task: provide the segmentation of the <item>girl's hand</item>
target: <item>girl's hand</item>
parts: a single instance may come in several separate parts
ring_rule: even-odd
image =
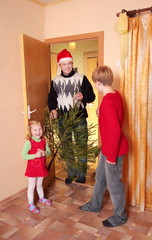
[[[40,152],[40,157],[44,157],[45,155],[45,151],[40,149],[37,150]]]
[[[42,150],[38,149],[35,155],[35,158],[40,158],[42,155],[41,151]]]
[[[106,162],[109,164],[114,164],[112,165],[116,164],[116,162],[112,162],[106,159]]]
[[[79,92],[75,94],[74,97],[75,100],[82,100],[83,98],[83,94],[80,92]]]
[[[41,157],[44,157],[45,155],[45,151],[41,150]]]

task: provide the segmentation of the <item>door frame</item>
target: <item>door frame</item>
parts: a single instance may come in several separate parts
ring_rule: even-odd
[[[99,31],[101,32],[96,32],[80,34],[75,35],[67,36],[52,38],[45,39],[45,42],[48,44],[55,44],[60,43],[71,42],[85,40],[91,40],[95,39],[98,40],[98,64],[99,66],[104,64],[104,31]],[[99,94],[98,99],[99,104],[101,100],[101,95]]]
[[[98,57],[99,65],[103,65],[104,59],[104,32],[102,31],[100,32],[96,32],[81,34],[74,35],[61,37],[51,38],[45,39],[45,42],[49,44],[63,43],[68,42],[79,41],[84,40],[88,40],[97,39],[98,41]]]
[[[52,44],[63,43],[67,42],[71,42],[85,40],[91,40],[95,39],[98,40],[98,64],[99,66],[104,64],[104,31],[99,31],[101,32],[96,32],[80,34],[75,35],[67,36],[52,38],[45,39],[45,41],[46,43],[51,45]],[[100,104],[101,100],[101,94],[98,94],[98,104]],[[99,137],[98,137],[98,141],[100,144],[100,137]],[[98,136],[100,135],[98,133]]]
[[[87,59],[90,58],[98,58],[98,52],[96,51],[90,51],[92,52],[88,52],[84,53],[84,62],[83,60],[84,64],[84,73],[86,73],[87,67]]]

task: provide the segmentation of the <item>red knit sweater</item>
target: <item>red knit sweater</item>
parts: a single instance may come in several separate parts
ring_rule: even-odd
[[[99,123],[101,140],[102,146],[101,145],[103,155],[105,155],[109,161],[114,162],[116,162],[116,158],[119,156],[125,155],[129,151],[127,138],[125,136],[122,131],[122,127],[124,119],[123,103],[120,95],[116,90],[115,93],[109,93],[104,96],[99,109]]]

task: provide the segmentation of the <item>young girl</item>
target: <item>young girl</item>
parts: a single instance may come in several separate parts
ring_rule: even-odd
[[[29,204],[28,207],[29,210],[34,213],[39,213],[39,209],[34,205],[34,190],[36,186],[39,198],[39,202],[40,202],[48,206],[51,205],[51,200],[44,198],[44,193],[42,184],[44,177],[48,175],[48,172],[46,166],[46,156],[49,156],[51,153],[50,149],[46,140],[44,139],[43,134],[42,126],[40,122],[35,121],[31,121],[28,127],[28,130],[27,139],[24,145],[24,147],[22,153],[22,157],[24,160],[28,160],[26,169],[25,174],[28,178],[28,186],[27,195]]]

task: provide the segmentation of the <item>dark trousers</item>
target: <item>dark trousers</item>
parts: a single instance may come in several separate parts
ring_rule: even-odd
[[[69,176],[77,176],[82,177],[86,175],[87,169],[87,145],[88,135],[87,122],[85,118],[83,118],[77,123],[73,124],[70,126],[64,127],[66,126],[65,121],[63,125],[63,120],[59,120],[60,138],[62,149],[62,156],[65,161]]]

